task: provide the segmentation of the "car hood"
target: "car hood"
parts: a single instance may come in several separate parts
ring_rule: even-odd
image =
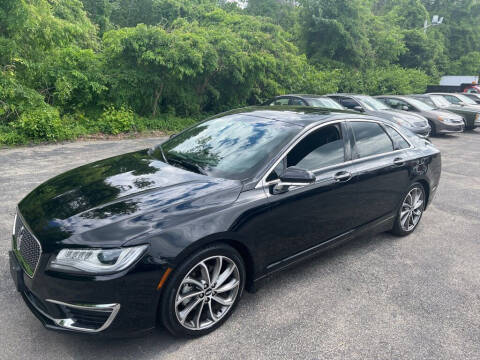
[[[456,111],[463,111],[468,112],[479,113],[480,111],[480,105],[479,107],[473,106],[466,106],[453,105],[449,106],[442,109]]]
[[[159,232],[168,225],[166,218],[180,213],[193,215],[232,203],[238,196],[242,188],[242,182],[204,176],[171,166],[153,157],[147,149],[95,162],[66,172],[40,185],[20,202],[18,208],[27,225],[42,244],[44,248],[61,244],[97,246],[100,240],[103,246],[120,246],[146,232],[151,232],[154,225]],[[155,213],[155,225],[151,221],[151,213]]]
[[[375,111],[375,115],[386,118],[393,121],[395,117],[400,118],[408,122],[413,127],[418,127],[421,121],[423,126],[429,125],[428,124],[427,120],[422,116],[418,114],[414,114],[406,111],[399,110],[395,110],[381,110]]]
[[[439,110],[431,110],[427,113],[430,114],[432,116],[441,116],[441,117],[455,120],[462,121],[463,119],[463,117],[459,115],[449,111]]]

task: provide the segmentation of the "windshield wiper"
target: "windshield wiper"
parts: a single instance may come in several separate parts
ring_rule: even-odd
[[[174,158],[170,157],[170,161],[169,164],[174,165],[176,164],[185,169],[191,171],[204,175],[208,175],[206,171],[201,167],[198,165],[184,160],[179,158]]]
[[[158,146],[161,152],[163,158],[168,165],[169,163],[164,153],[162,146],[162,144],[159,144]]]

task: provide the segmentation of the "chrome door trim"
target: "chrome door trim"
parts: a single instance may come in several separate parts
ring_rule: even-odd
[[[398,132],[403,139],[409,144],[408,148],[396,150],[389,152],[346,161],[342,163],[331,165],[318,169],[312,170],[313,173],[317,173],[321,171],[326,171],[332,168],[337,167],[342,165],[347,166],[362,161],[406,151],[414,148],[414,145],[406,138],[398,127],[394,124],[386,124],[385,122],[371,119],[363,119],[353,118],[349,119],[332,120],[319,124],[313,124],[307,127],[307,130],[291,142],[287,147],[282,154],[265,173],[258,182],[255,187],[255,189],[263,188],[268,197],[269,196],[268,187],[279,183],[280,179],[273,180],[269,182],[266,181],[267,177],[292,149],[294,147],[307,136],[313,132],[325,126],[346,122],[370,122],[379,124],[381,126],[389,126]],[[316,184],[316,182],[310,184],[306,184],[297,188],[302,188],[306,186],[310,186]]]

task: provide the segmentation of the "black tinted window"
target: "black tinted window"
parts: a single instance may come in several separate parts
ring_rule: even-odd
[[[393,145],[391,140],[379,124],[371,122],[351,122],[351,126],[353,131],[356,143],[356,146],[359,157],[363,157],[385,153],[393,151]]]
[[[300,99],[295,98],[291,98],[289,104],[289,105],[296,106],[304,106],[306,105],[304,101]]]
[[[396,130],[389,126],[385,126],[385,128],[388,134],[392,140],[393,141],[395,150],[399,150],[404,149],[409,147],[408,143]]]
[[[279,98],[281,99],[276,99],[270,103],[270,106],[284,106],[288,105],[289,101],[289,99],[287,98]]]
[[[307,136],[294,147],[287,156],[287,166],[296,166],[308,170],[316,170],[324,167],[341,163],[344,161],[344,146],[340,126],[336,125],[330,125],[322,128]]]
[[[360,106],[360,104],[354,100],[349,98],[340,98],[339,101],[343,106],[349,109],[352,109],[357,106]]]

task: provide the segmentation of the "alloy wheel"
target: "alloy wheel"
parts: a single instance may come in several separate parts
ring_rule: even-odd
[[[424,205],[424,195],[422,190],[418,187],[413,187],[406,196],[402,205],[400,212],[400,224],[403,230],[409,232],[413,230],[417,225],[420,220],[423,211]]]
[[[235,302],[240,289],[240,273],[238,268],[234,261],[225,256],[213,256],[201,261],[191,268],[180,284],[175,299],[175,311],[177,319],[182,326],[191,330],[202,330],[210,327],[215,324],[227,314]]]

